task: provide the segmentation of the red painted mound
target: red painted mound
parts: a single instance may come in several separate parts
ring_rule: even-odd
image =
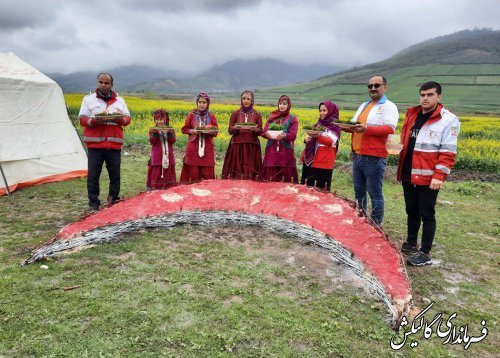
[[[399,313],[407,308],[411,296],[410,287],[405,271],[400,253],[386,237],[362,218],[357,216],[356,211],[344,200],[340,199],[329,193],[320,192],[308,187],[283,183],[268,183],[233,180],[209,180],[193,185],[182,185],[163,191],[144,193],[105,209],[78,222],[66,226],[46,245],[59,241],[71,241],[92,230],[117,224],[136,221],[149,217],[158,217],[183,212],[203,212],[220,211],[237,212],[249,214],[272,216],[311,228],[327,235],[339,243],[359,259],[363,265],[381,284]]]

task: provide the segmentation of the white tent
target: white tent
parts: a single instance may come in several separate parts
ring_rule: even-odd
[[[55,82],[28,64],[24,62],[12,53],[0,53],[0,170],[0,196],[18,188],[50,182],[70,179],[87,175],[87,157],[77,133],[68,116],[62,90]]]

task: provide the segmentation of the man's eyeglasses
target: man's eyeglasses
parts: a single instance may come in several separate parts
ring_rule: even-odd
[[[368,89],[372,89],[373,88],[377,89],[384,84],[375,83],[377,84],[369,84],[367,85]]]

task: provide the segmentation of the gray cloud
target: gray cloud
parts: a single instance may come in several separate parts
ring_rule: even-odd
[[[431,38],[474,27],[499,27],[500,10],[496,0],[442,0],[438,2],[431,0],[408,1],[386,0],[383,6],[375,6],[370,0],[315,1],[253,0],[245,1],[211,0],[162,1],[146,0],[141,2],[129,0],[46,1],[42,2],[22,1],[20,6],[11,5],[12,1],[0,0],[2,11],[0,18],[9,20],[0,22],[0,52],[11,51],[45,72],[70,72],[82,70],[97,70],[132,64],[150,65],[169,70],[192,72],[202,71],[211,66],[235,59],[275,58],[292,63],[326,63],[335,65],[354,66],[382,60],[411,45]]]
[[[12,31],[27,28],[33,28],[43,26],[54,20],[58,16],[55,10],[61,2],[61,0],[31,1],[27,0],[7,1],[9,0],[0,0],[0,31]]]
[[[182,13],[186,12],[194,14],[201,12],[218,13],[232,11],[239,9],[251,8],[263,2],[260,0],[250,0],[246,1],[236,0],[194,0],[174,1],[152,0],[144,0],[139,2],[134,0],[125,0],[123,5],[132,9],[146,12],[158,10],[167,13]]]

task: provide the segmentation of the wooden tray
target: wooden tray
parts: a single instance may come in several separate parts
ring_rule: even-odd
[[[152,130],[164,132],[173,132],[175,131],[174,128],[170,127],[150,127],[150,130]]]
[[[341,123],[335,122],[335,124],[339,126],[342,129],[349,129],[358,124],[361,124],[359,123],[351,123],[353,124],[347,123]]]
[[[320,131],[307,129],[307,130],[304,131],[310,136],[318,136],[324,132],[322,131]]]
[[[242,129],[246,128],[251,129],[257,128],[257,123],[253,123],[249,125],[243,125],[240,123],[235,123],[234,127],[239,129],[244,128]]]
[[[112,120],[118,118],[120,118],[124,116],[123,114],[116,114],[112,115],[100,116],[96,116],[90,117],[95,120],[102,121]]]
[[[209,133],[218,133],[218,130],[200,130],[196,129],[195,132],[196,133],[204,133],[202,134]]]

